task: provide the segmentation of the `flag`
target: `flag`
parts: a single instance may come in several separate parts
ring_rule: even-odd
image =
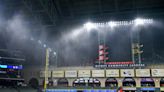
[[[107,49],[109,48],[103,45],[99,45],[99,50],[106,49]]]
[[[99,45],[99,50],[100,50],[104,49],[104,45]]]
[[[99,50],[99,55],[103,55],[104,54],[104,50]]]
[[[102,61],[104,60],[104,56],[99,56],[99,60],[103,60]]]

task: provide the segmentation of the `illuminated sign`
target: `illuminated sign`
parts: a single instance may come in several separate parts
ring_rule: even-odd
[[[64,71],[52,71],[52,77],[54,77],[59,78],[64,77]]]
[[[164,88],[162,87],[159,89],[162,91],[164,91]]]
[[[91,77],[91,73],[90,70],[79,70],[78,73],[78,77]]]
[[[104,77],[105,73],[104,70],[92,70],[92,77]]]
[[[153,77],[163,77],[164,75],[164,69],[151,69],[151,73]]]
[[[0,68],[9,69],[22,69],[24,67],[21,65],[17,66],[9,65],[0,65]]]
[[[117,90],[115,89],[46,89],[46,92],[117,92]]]
[[[119,77],[119,69],[109,69],[111,70],[106,70],[106,77]]]
[[[95,64],[94,67],[97,68],[128,68],[141,67],[145,67],[145,64]]]
[[[136,69],[136,77],[150,77],[150,69]]]
[[[0,65],[0,68],[7,68],[7,65]]]
[[[121,77],[134,77],[134,69],[122,69],[120,70],[121,72]]]
[[[69,71],[65,71],[65,77],[77,77],[77,71],[75,70],[67,70]]]
[[[45,71],[40,71],[40,77],[45,77]],[[46,72],[46,76],[51,77],[51,71],[47,71],[49,72]]]
[[[115,65],[120,64],[135,64],[131,61],[125,61],[121,62],[106,62],[106,64],[111,64]]]
[[[154,88],[141,88],[142,91],[154,91],[156,89]]]
[[[129,87],[124,87],[123,90],[137,90],[137,88]]]

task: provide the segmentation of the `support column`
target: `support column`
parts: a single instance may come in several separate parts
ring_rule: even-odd
[[[155,83],[155,87],[160,87],[160,78],[153,78],[153,79]]]
[[[118,82],[118,87],[124,86],[122,85],[123,79],[124,78],[116,78]]]
[[[101,83],[101,87],[105,87],[105,84],[106,78],[97,78],[100,82]]]
[[[137,87],[141,87],[141,79],[139,78],[135,78],[136,86]]]
[[[76,79],[70,78],[68,80],[68,86],[73,86],[73,81]]]

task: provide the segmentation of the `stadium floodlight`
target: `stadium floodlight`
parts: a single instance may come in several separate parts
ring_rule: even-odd
[[[46,48],[46,44],[44,44],[43,47]]]
[[[42,43],[41,40],[38,40],[38,43],[41,44]]]
[[[56,56],[58,54],[55,52],[52,53]]]
[[[152,19],[148,19],[136,18],[134,21],[135,25],[140,25],[149,24],[153,23],[153,20]]]
[[[116,22],[111,21],[111,22],[108,23],[108,25],[112,28],[116,26],[117,25]]]
[[[96,25],[94,23],[88,22],[85,24],[84,23],[84,27],[88,30],[90,30],[96,27]]]
[[[143,20],[145,19],[138,18],[136,19],[135,20],[135,24],[138,25],[143,25],[145,21]]]
[[[140,18],[136,18],[136,19],[128,21],[111,21],[107,22],[93,23],[89,22],[85,24],[84,23],[84,27],[88,30],[90,30],[94,28],[101,27],[99,28],[104,27],[111,27],[112,28],[116,26],[124,26],[135,25],[139,25],[152,24],[153,23],[153,19],[146,19]]]

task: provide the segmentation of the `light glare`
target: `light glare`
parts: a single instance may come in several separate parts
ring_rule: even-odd
[[[128,21],[112,21],[108,22],[94,23],[89,22],[85,24],[84,23],[84,27],[88,30],[90,30],[94,28],[103,27],[107,27],[111,26],[109,27],[122,26],[137,25],[141,25],[152,24],[153,23],[153,19],[148,19],[136,18],[136,19]]]
[[[135,20],[135,24],[138,25],[143,25],[145,21],[143,20],[145,19],[138,18],[136,19]]]
[[[78,36],[81,32],[81,30],[75,30],[74,32],[73,30],[72,36],[74,37]]]
[[[56,57],[57,53],[56,52],[53,53]]]
[[[90,30],[96,27],[95,26],[93,23],[89,22],[85,24],[84,24],[87,30]]]
[[[40,45],[42,43],[40,39],[38,42]]]
[[[45,47],[43,48],[46,48],[46,44],[42,45]]]
[[[111,21],[111,22],[108,23],[110,27],[113,27],[117,25],[116,23]]]

